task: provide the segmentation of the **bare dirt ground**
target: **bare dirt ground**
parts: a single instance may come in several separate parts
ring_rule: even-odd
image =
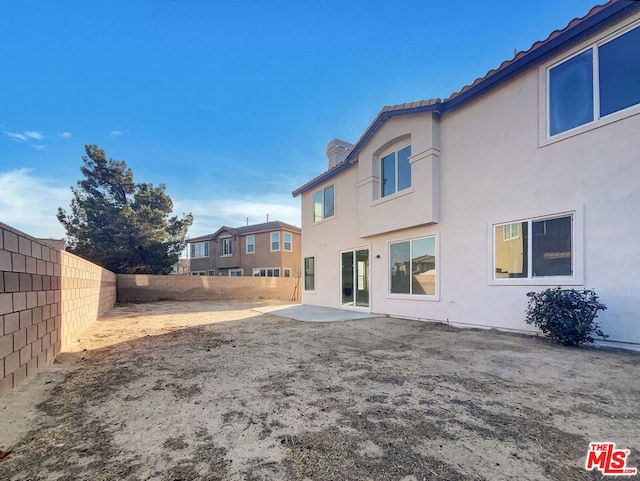
[[[0,479],[18,480],[350,480],[453,481],[472,480],[603,480],[599,473],[585,471],[584,464],[589,442],[612,441],[632,452],[627,467],[640,466],[640,355],[631,352],[565,348],[536,338],[387,318],[328,323],[305,323],[250,310],[252,303],[167,302],[118,306],[83,335],[73,352],[61,354],[56,364],[0,399],[0,447],[13,452],[0,462]]]

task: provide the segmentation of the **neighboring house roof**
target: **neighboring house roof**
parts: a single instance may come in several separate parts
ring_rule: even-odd
[[[452,94],[446,100],[436,99],[426,100],[383,107],[374,120],[365,131],[345,160],[321,174],[292,192],[294,197],[310,190],[329,180],[355,163],[359,152],[371,137],[386,121],[395,116],[431,111],[441,113],[454,109],[493,88],[529,67],[548,58],[560,50],[573,45],[607,24],[640,9],[640,2],[633,0],[611,0],[604,4],[595,6],[584,17],[572,19],[565,28],[552,32],[546,39],[534,43],[528,50],[517,53],[513,59],[505,61],[496,69],[490,71],[484,76],[477,79],[471,84]]]
[[[202,242],[214,239],[222,233],[227,232],[234,235],[245,235],[263,232],[267,232],[284,229],[299,233],[302,229],[280,221],[274,221],[270,222],[245,226],[235,228],[224,226],[214,233],[187,240],[188,243]]]

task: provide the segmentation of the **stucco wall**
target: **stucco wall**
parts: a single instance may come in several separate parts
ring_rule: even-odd
[[[640,135],[640,108],[614,122],[604,123],[550,143],[544,136],[546,63],[531,68],[471,102],[440,116],[439,188],[439,222],[399,229],[384,234],[362,237],[351,227],[361,218],[374,215],[367,203],[354,201],[354,194],[371,173],[372,156],[391,137],[402,135],[402,129],[411,130],[413,145],[423,133],[399,117],[386,122],[359,155],[358,164],[335,177],[336,218],[316,225],[311,216],[311,191],[302,195],[303,257],[316,256],[316,290],[302,295],[305,303],[340,307],[339,256],[341,250],[364,246],[370,248],[371,312],[458,324],[528,331],[533,329],[524,322],[528,291],[542,290],[562,282],[573,287],[595,288],[608,309],[599,315],[605,331],[614,341],[640,343],[640,315],[637,304],[640,276],[635,259],[640,230],[637,213],[640,208]],[[509,280],[501,285],[493,280],[493,251],[492,228],[494,224],[557,214],[569,212],[573,215],[575,269],[573,281]],[[389,243],[429,235],[437,236],[439,246],[437,260],[439,296],[435,299],[399,299],[389,295]],[[387,214],[376,218],[378,232],[384,231],[379,224],[387,221],[390,231],[400,225],[411,225],[422,203],[405,204],[426,183],[418,170],[411,175],[414,193],[386,203]],[[567,56],[593,42],[594,38],[557,55],[551,62]],[[433,126],[430,113],[424,113],[422,123]],[[618,25],[599,34],[600,39],[615,31]],[[428,148],[421,139],[421,148]]]
[[[296,290],[297,278],[238,277],[196,276],[164,276],[119,274],[117,278],[118,288],[118,302],[141,302],[167,300],[212,300],[235,299],[276,299],[290,301],[300,299],[299,290]],[[298,297],[293,298],[296,292]]]
[[[57,250],[45,241],[38,240],[9,226],[0,223],[0,395],[17,385],[28,376],[32,376],[40,368],[51,363],[59,352],[76,339],[77,335],[115,302],[115,275],[76,256]]]

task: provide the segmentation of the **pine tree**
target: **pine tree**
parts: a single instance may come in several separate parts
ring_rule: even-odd
[[[183,214],[182,218],[172,216],[173,202],[165,191],[166,187],[163,183],[156,187],[150,183],[134,183],[132,170],[123,161],[107,160],[105,152],[96,145],[85,145],[86,155],[82,157],[84,164],[80,169],[85,178],[79,181],[77,189],[72,187],[73,197],[69,213],[59,207],[57,216],[67,233],[66,246],[67,250],[116,273],[168,274],[185,247],[187,230],[193,222],[192,214]]]

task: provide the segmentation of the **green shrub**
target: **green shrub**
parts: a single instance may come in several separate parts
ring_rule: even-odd
[[[557,287],[538,292],[527,292],[529,299],[527,310],[526,322],[539,328],[548,338],[565,345],[579,345],[585,342],[594,343],[593,333],[605,339],[609,336],[604,333],[595,319],[599,310],[605,310],[606,306],[598,301],[598,297],[593,290],[564,289]]]

